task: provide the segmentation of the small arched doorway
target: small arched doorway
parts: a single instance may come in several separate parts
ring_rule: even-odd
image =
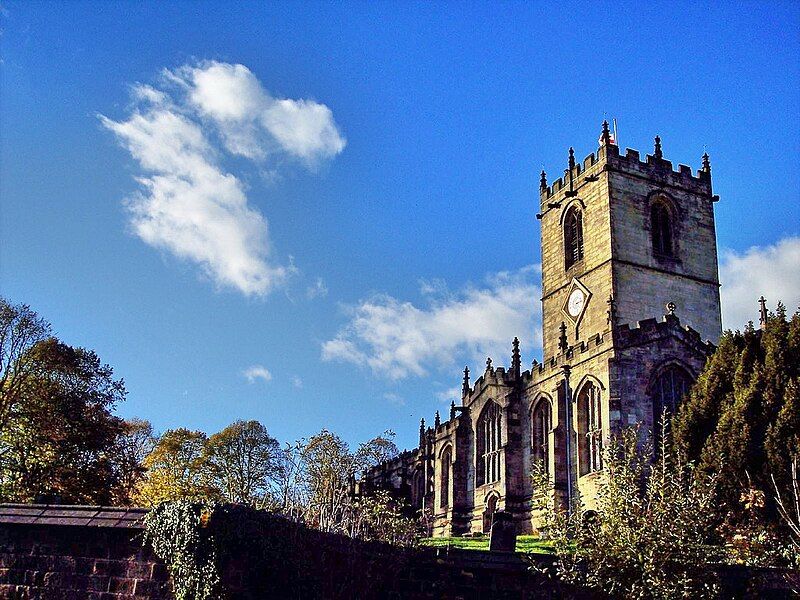
[[[491,531],[492,520],[497,509],[498,497],[496,494],[491,494],[487,497],[483,517],[483,533],[487,534]]]

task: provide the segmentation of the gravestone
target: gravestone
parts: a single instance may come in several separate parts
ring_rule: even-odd
[[[516,545],[516,527],[512,519],[511,514],[504,511],[496,511],[493,515],[490,533],[490,551],[509,552],[514,552]]]

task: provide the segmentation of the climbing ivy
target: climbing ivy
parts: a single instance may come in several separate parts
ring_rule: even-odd
[[[216,508],[215,504],[180,500],[162,504],[149,512],[145,517],[144,544],[149,543],[158,557],[164,560],[172,576],[176,600],[213,600],[221,597],[221,588],[215,540],[210,533],[208,525]]]

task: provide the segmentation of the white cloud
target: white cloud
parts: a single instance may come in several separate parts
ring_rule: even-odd
[[[349,323],[339,331],[336,337],[322,344],[322,359],[329,361],[337,360],[369,367],[375,374],[396,380],[412,376],[425,376],[432,368],[451,367],[457,359],[481,360],[493,354],[501,365],[504,361],[500,359],[510,354],[511,341],[515,335],[538,347],[541,343],[539,308],[540,289],[534,279],[540,272],[540,268],[531,266],[515,272],[502,272],[488,278],[483,287],[469,286],[457,293],[441,293],[442,299],[428,299],[428,305],[422,308],[384,294],[364,300],[352,309]],[[422,284],[426,292],[430,291],[429,284]],[[442,292],[441,285],[436,284],[437,292]]]
[[[334,156],[344,149],[346,142],[335,124],[331,110],[326,106],[312,100],[275,99],[265,90],[252,72],[243,65],[206,61],[194,67],[186,66],[171,72],[166,75],[186,89],[189,102],[199,113],[213,121],[218,128],[229,151],[250,158],[261,159],[276,147],[290,155],[311,162]]]
[[[383,394],[384,399],[397,406],[405,406],[406,402],[405,402],[404,398],[393,392],[388,392]]]
[[[256,382],[259,379],[265,382],[269,382],[272,378],[272,374],[268,369],[261,365],[253,365],[244,370],[242,374],[251,384]]]
[[[264,295],[284,282],[294,268],[277,263],[271,255],[268,224],[261,212],[249,204],[244,184],[237,176],[223,169],[220,163],[226,151],[262,162],[269,157],[296,156],[309,164],[335,155],[343,149],[344,143],[327,107],[306,100],[292,101],[315,106],[308,119],[293,114],[280,121],[280,101],[272,99],[247,66],[214,62],[205,62],[165,72],[160,87],[137,85],[132,88],[133,107],[128,118],[116,121],[100,115],[101,123],[111,131],[139,164],[145,174],[137,178],[142,188],[126,201],[132,231],[146,243],[199,265],[204,273],[220,286],[236,289],[247,295]],[[280,129],[279,136],[260,124],[267,112],[273,115],[273,126]],[[326,111],[328,120],[323,123],[318,115]],[[295,142],[285,143],[286,136],[298,138]]]
[[[462,398],[462,390],[461,386],[456,386],[439,392],[438,391],[436,395],[439,401],[449,404],[454,401],[458,405],[460,405]]]
[[[293,387],[297,389],[301,389],[303,386],[303,380],[298,376],[296,375],[292,377],[292,383]]]
[[[790,314],[796,310],[800,301],[800,237],[783,238],[774,245],[752,247],[741,253],[730,250],[723,251],[721,255],[720,270],[723,327],[731,329],[741,329],[750,321],[758,322],[758,298],[763,295],[773,310],[778,301],[782,301],[787,307]]]
[[[312,285],[308,286],[306,291],[306,295],[308,299],[314,299],[320,297],[325,297],[328,293],[328,289],[321,277],[318,277]]]

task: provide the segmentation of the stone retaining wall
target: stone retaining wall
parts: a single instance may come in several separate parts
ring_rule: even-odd
[[[441,548],[405,549],[375,542],[365,542],[309,530],[266,514],[259,528],[263,535],[274,535],[277,547],[286,549],[268,569],[254,569],[245,547],[224,562],[222,575],[229,598],[239,600],[322,598],[326,599],[497,600],[574,598],[587,599],[597,596],[559,584],[529,569],[529,562],[522,555]],[[173,600],[172,587],[166,566],[141,544],[143,510],[89,507],[0,505],[0,600]],[[727,587],[725,598],[791,598],[781,573],[743,568],[728,568],[721,576]],[[551,559],[544,556],[536,560],[545,567]]]

